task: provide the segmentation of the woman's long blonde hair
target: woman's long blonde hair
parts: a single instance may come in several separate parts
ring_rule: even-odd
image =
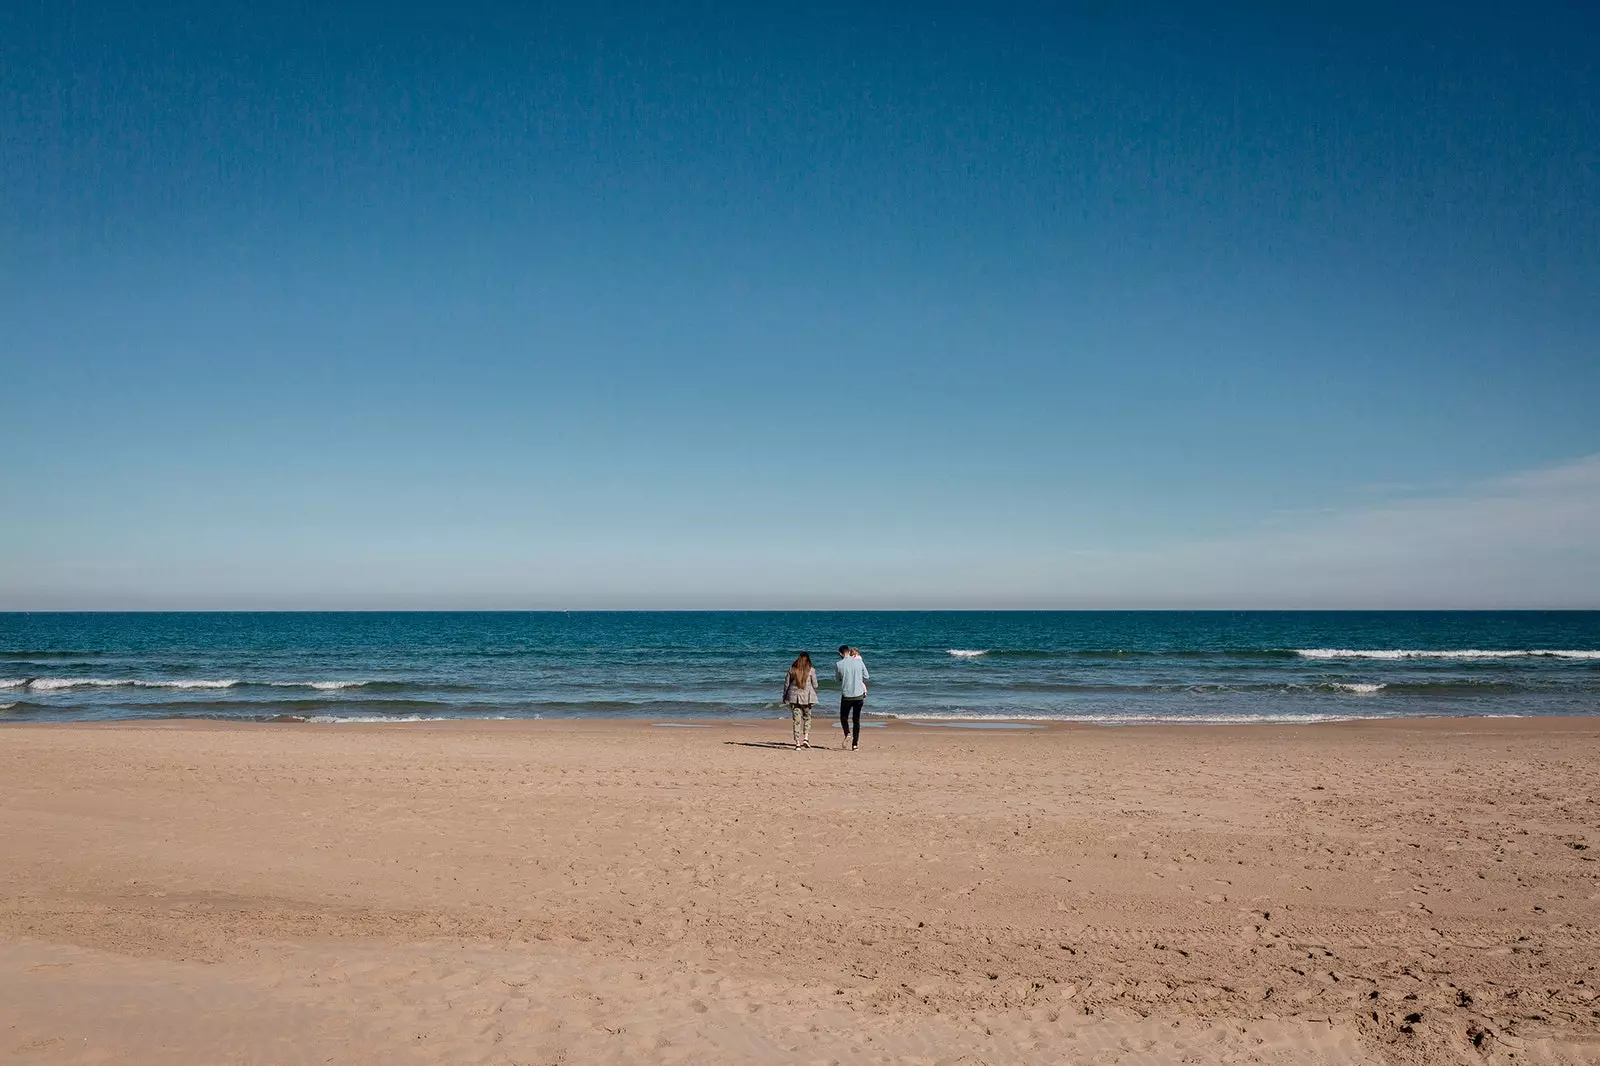
[[[802,651],[790,666],[788,673],[788,678],[791,684],[802,688],[807,684],[809,672],[814,669],[808,653]]]

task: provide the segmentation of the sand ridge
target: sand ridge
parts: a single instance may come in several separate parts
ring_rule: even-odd
[[[317,726],[172,723],[110,726],[12,726],[0,731],[0,1055],[21,1062],[1251,1062],[1600,1062],[1597,788],[1600,720],[1528,719],[1285,727],[1065,728],[987,734],[897,724],[865,734],[861,752],[788,750],[786,721],[679,730],[600,721]]]

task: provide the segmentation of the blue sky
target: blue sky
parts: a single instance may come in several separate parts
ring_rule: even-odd
[[[0,608],[1600,606],[1600,16],[1580,5],[1509,14],[1471,5],[1236,7],[1224,14],[1175,5],[816,5],[775,13],[728,5],[609,5],[573,10],[466,3],[442,6],[39,5],[0,12]]]

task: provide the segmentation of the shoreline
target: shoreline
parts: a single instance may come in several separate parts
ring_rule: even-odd
[[[278,716],[267,718],[180,716],[66,720],[0,719],[0,729],[33,728],[53,729],[151,727],[172,728],[334,726],[357,728],[368,726],[466,729],[481,726],[484,730],[515,731],[520,727],[609,726],[626,729],[681,725],[709,728],[787,727],[791,720],[788,715],[668,716],[432,716],[426,717],[365,715],[358,718],[330,714],[315,716]],[[908,716],[882,717],[863,712],[863,727],[959,728],[980,731],[989,726],[1007,732],[1019,730],[1060,731],[1090,730],[1181,731],[1292,729],[1360,727],[1432,729],[1462,723],[1553,723],[1535,728],[1559,728],[1561,723],[1594,722],[1600,729],[1600,711],[1589,712],[1530,714],[1507,713],[1447,715],[1325,717],[1297,720],[1288,716],[1252,719],[1243,716],[1226,721],[1167,719],[1067,719],[1014,716],[919,718]],[[814,721],[831,729],[836,724],[835,711],[814,711]]]

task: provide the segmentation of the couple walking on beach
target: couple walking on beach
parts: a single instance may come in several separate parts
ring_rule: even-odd
[[[859,745],[860,717],[867,692],[868,670],[858,648],[842,644],[838,649],[839,659],[835,666],[835,677],[841,683],[840,722],[843,735],[842,746],[854,751]],[[817,676],[808,653],[801,652],[786,673],[783,701],[791,707],[793,723],[793,738],[796,751],[808,746],[813,706],[817,703]]]

